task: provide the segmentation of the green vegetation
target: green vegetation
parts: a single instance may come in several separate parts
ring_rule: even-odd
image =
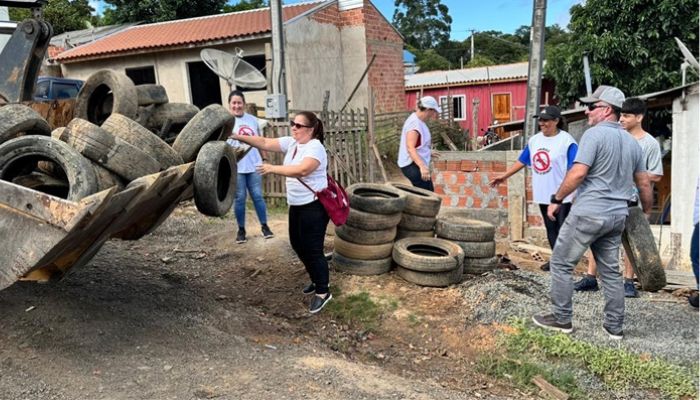
[[[372,300],[367,292],[363,292],[347,295],[343,295],[338,288],[333,288],[332,291],[334,297],[333,301],[329,302],[326,308],[332,317],[345,323],[359,327],[366,331],[375,331],[378,329],[382,315],[386,312],[398,308],[398,303],[394,301],[387,301],[377,302]]]
[[[651,359],[620,349],[607,348],[576,340],[564,334],[551,334],[540,329],[532,329],[521,320],[517,320],[512,323],[515,331],[503,333],[502,340],[507,353],[500,357],[491,356],[482,360],[482,364],[488,373],[502,376],[506,374],[513,377],[514,382],[527,386],[532,376],[540,374],[561,389],[573,395],[577,392],[573,379],[566,374],[559,373],[550,366],[553,359],[582,366],[599,376],[611,390],[623,390],[631,386],[647,389],[658,390],[664,395],[674,398],[696,395],[698,369],[697,365],[690,369],[681,367],[659,359]]]

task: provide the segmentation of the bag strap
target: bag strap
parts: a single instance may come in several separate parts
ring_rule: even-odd
[[[298,181],[313,193],[316,194],[317,192],[315,191],[307,184],[301,179],[300,178],[296,178]]]

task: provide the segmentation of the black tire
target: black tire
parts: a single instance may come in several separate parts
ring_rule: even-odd
[[[490,258],[495,256],[496,247],[496,243],[494,241],[486,242],[473,242],[455,241],[451,241],[461,247],[464,252],[465,258]]]
[[[76,118],[69,123],[63,135],[69,145],[77,150],[87,158],[113,172],[127,181],[131,181],[140,177],[158,172],[161,165],[154,159],[136,147],[116,137],[99,127],[85,120]]]
[[[345,225],[335,227],[335,232],[337,236],[346,241],[357,244],[365,244],[369,245],[374,244],[381,244],[393,242],[396,236],[397,231],[396,227],[380,230],[374,230],[372,231],[360,229],[345,224]]]
[[[381,230],[390,229],[397,226],[401,218],[401,213],[386,215],[369,213],[350,208],[350,212],[346,224],[347,224],[353,227],[370,231],[375,230]]]
[[[433,238],[435,235],[433,230],[425,231],[414,231],[401,228],[398,228],[395,240],[398,240],[406,238],[420,237],[429,238]]]
[[[625,223],[625,229],[622,235],[622,241],[637,278],[643,291],[656,291],[665,287],[667,283],[665,273],[650,226],[641,208],[635,206],[629,208],[629,214]]]
[[[392,254],[394,261],[401,266],[415,271],[426,272],[437,272],[450,271],[462,266],[464,254],[461,248],[452,242],[443,239],[433,238],[406,238],[395,242]]]
[[[77,201],[97,191],[97,178],[90,162],[77,151],[65,143],[43,136],[23,136],[8,141],[0,145],[0,179],[11,181],[18,176],[30,174],[36,167],[38,161],[50,161],[58,166],[68,183],[69,189],[65,198],[72,201]]]
[[[405,207],[406,201],[406,194],[391,186],[383,184],[365,183],[357,183],[350,186],[346,189],[350,202],[350,206],[358,210],[371,213],[387,215],[402,212]]]
[[[204,108],[192,118],[182,130],[171,147],[182,157],[183,161],[188,162],[195,160],[199,150],[206,142],[221,140],[228,136],[231,133],[235,119],[223,106],[217,104],[213,104]]]
[[[459,267],[450,271],[436,272],[422,272],[404,268],[398,265],[396,268],[397,275],[409,282],[422,286],[435,287],[446,287],[460,282],[463,278],[463,273],[462,266]]]
[[[108,189],[114,186],[116,186],[120,191],[124,189],[125,185],[122,179],[117,175],[98,164],[93,162],[92,165],[95,171],[96,176],[97,180],[97,191],[100,191]]]
[[[165,89],[162,85],[152,84],[142,84],[136,86],[137,96],[137,100],[138,106],[147,106],[157,104],[164,104],[169,102],[168,97]]]
[[[392,266],[392,259],[391,257],[375,260],[359,260],[346,257],[334,251],[332,258],[332,263],[336,271],[342,272],[354,275],[378,275],[386,273],[390,271]]]
[[[334,250],[339,254],[348,258],[359,260],[376,260],[391,257],[393,247],[393,243],[389,243],[372,245],[365,245],[348,242],[337,236],[334,239]]]
[[[495,232],[495,226],[486,222],[455,215],[448,216],[442,216],[437,219],[436,228],[435,230],[438,237],[459,241],[472,242],[486,242],[494,240]]]
[[[419,216],[411,214],[404,212],[398,225],[402,229],[410,230],[415,231],[433,231],[436,221],[436,217],[427,217]]]
[[[173,124],[187,124],[200,110],[199,108],[193,105],[184,103],[168,103],[154,106],[147,119],[145,126],[150,129],[160,130],[165,123],[169,121]]]
[[[129,77],[122,73],[110,70],[101,70],[91,75],[86,81],[79,92],[76,100],[74,116],[91,122],[99,126],[113,113],[119,113],[129,118],[135,118],[138,110],[138,99],[136,87]]]
[[[198,155],[195,163],[193,180],[195,205],[200,212],[209,216],[223,216],[230,210],[235,198],[237,179],[237,165],[233,149],[225,142],[218,141],[204,144]]]
[[[442,200],[439,196],[434,193],[427,190],[404,184],[392,182],[390,185],[403,192],[406,194],[406,205],[403,212],[419,216],[428,217],[435,217],[439,212]]]
[[[114,113],[102,124],[102,128],[116,137],[121,139],[141,150],[159,163],[162,170],[166,169],[172,166],[183,164],[183,161],[179,154],[171,147],[156,135],[136,122],[118,113]]]
[[[50,136],[51,132],[51,128],[45,119],[35,111],[29,107],[22,104],[10,104],[0,107],[0,144],[22,135],[35,135]]]
[[[464,262],[464,273],[473,274],[481,274],[492,271],[497,267],[498,263],[498,257],[482,258],[469,258],[465,257]]]

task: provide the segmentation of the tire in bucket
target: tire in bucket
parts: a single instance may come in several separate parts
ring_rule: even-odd
[[[406,202],[406,194],[391,186],[385,184],[363,183],[357,183],[349,186],[346,190],[349,198],[351,207],[364,212],[387,215],[401,212],[404,210]]]
[[[65,143],[45,136],[24,136],[7,141],[0,146],[0,179],[11,181],[19,176],[26,175],[36,167],[38,161],[47,161],[52,163],[60,170],[68,183],[68,189],[65,199],[73,201],[77,201],[97,191],[97,179],[93,168],[89,160]]]
[[[336,271],[343,272],[354,275],[379,275],[389,272],[392,266],[392,257],[387,257],[382,259],[372,260],[363,260],[348,258],[334,251],[332,257],[332,263],[334,266]]]
[[[200,149],[204,144],[210,141],[217,141],[225,138],[232,130],[235,120],[228,110],[222,106],[217,104],[213,104],[206,107],[196,114],[187,124],[178,135],[172,146],[175,151],[180,155],[184,162],[190,162],[195,160]]]
[[[223,216],[231,209],[235,196],[237,180],[237,164],[233,148],[225,142],[217,141],[204,144],[200,150],[195,163],[193,180],[195,205],[200,212],[209,216]]]
[[[464,258],[464,254],[461,248],[457,245],[447,240],[435,238],[406,238],[395,242],[392,254],[394,261],[399,265],[405,268],[421,272],[440,272],[451,271],[461,267]]]
[[[464,262],[464,273],[471,274],[481,274],[492,271],[497,267],[498,263],[498,257],[482,258],[473,258],[465,257]]]
[[[421,286],[436,287],[446,287],[453,284],[459,283],[463,277],[463,271],[462,266],[451,271],[435,272],[421,272],[405,268],[401,266],[397,266],[396,271],[399,276],[407,281]]]
[[[495,228],[493,225],[483,221],[471,219],[462,216],[454,215],[438,217],[435,229],[437,236],[451,240],[470,242],[486,242],[493,241],[495,236]]]
[[[119,113],[129,118],[135,118],[138,111],[138,97],[136,87],[129,77],[123,73],[110,70],[101,70],[91,75],[86,81],[79,92],[76,100],[74,116],[91,122],[99,126],[113,113]]]
[[[622,241],[626,251],[642,289],[646,291],[656,291],[662,289],[666,284],[666,277],[652,232],[648,222],[641,208],[635,206],[629,208],[629,214],[625,223],[625,229],[622,235]]]
[[[0,108],[0,144],[19,136],[24,135],[36,135],[49,136],[51,133],[51,128],[46,120],[34,110],[27,106],[22,104],[8,104]]]
[[[425,217],[435,217],[439,212],[442,200],[439,196],[434,193],[427,190],[404,184],[392,182],[390,185],[403,192],[406,194],[406,205],[403,212],[414,215]]]
[[[373,245],[365,245],[348,242],[337,236],[334,239],[334,250],[341,255],[351,259],[362,260],[377,260],[386,258],[392,256],[393,243],[389,243]]]

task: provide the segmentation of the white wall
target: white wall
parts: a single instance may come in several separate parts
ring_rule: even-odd
[[[700,142],[698,138],[700,134],[698,123],[700,115],[700,108],[698,92],[698,87],[696,84],[686,91],[685,100],[678,98],[673,102],[672,152],[671,203],[671,235],[681,235],[680,261],[675,265],[675,269],[690,270],[689,249],[693,226],[692,222],[696,181],[700,172],[699,160],[700,156]]]

